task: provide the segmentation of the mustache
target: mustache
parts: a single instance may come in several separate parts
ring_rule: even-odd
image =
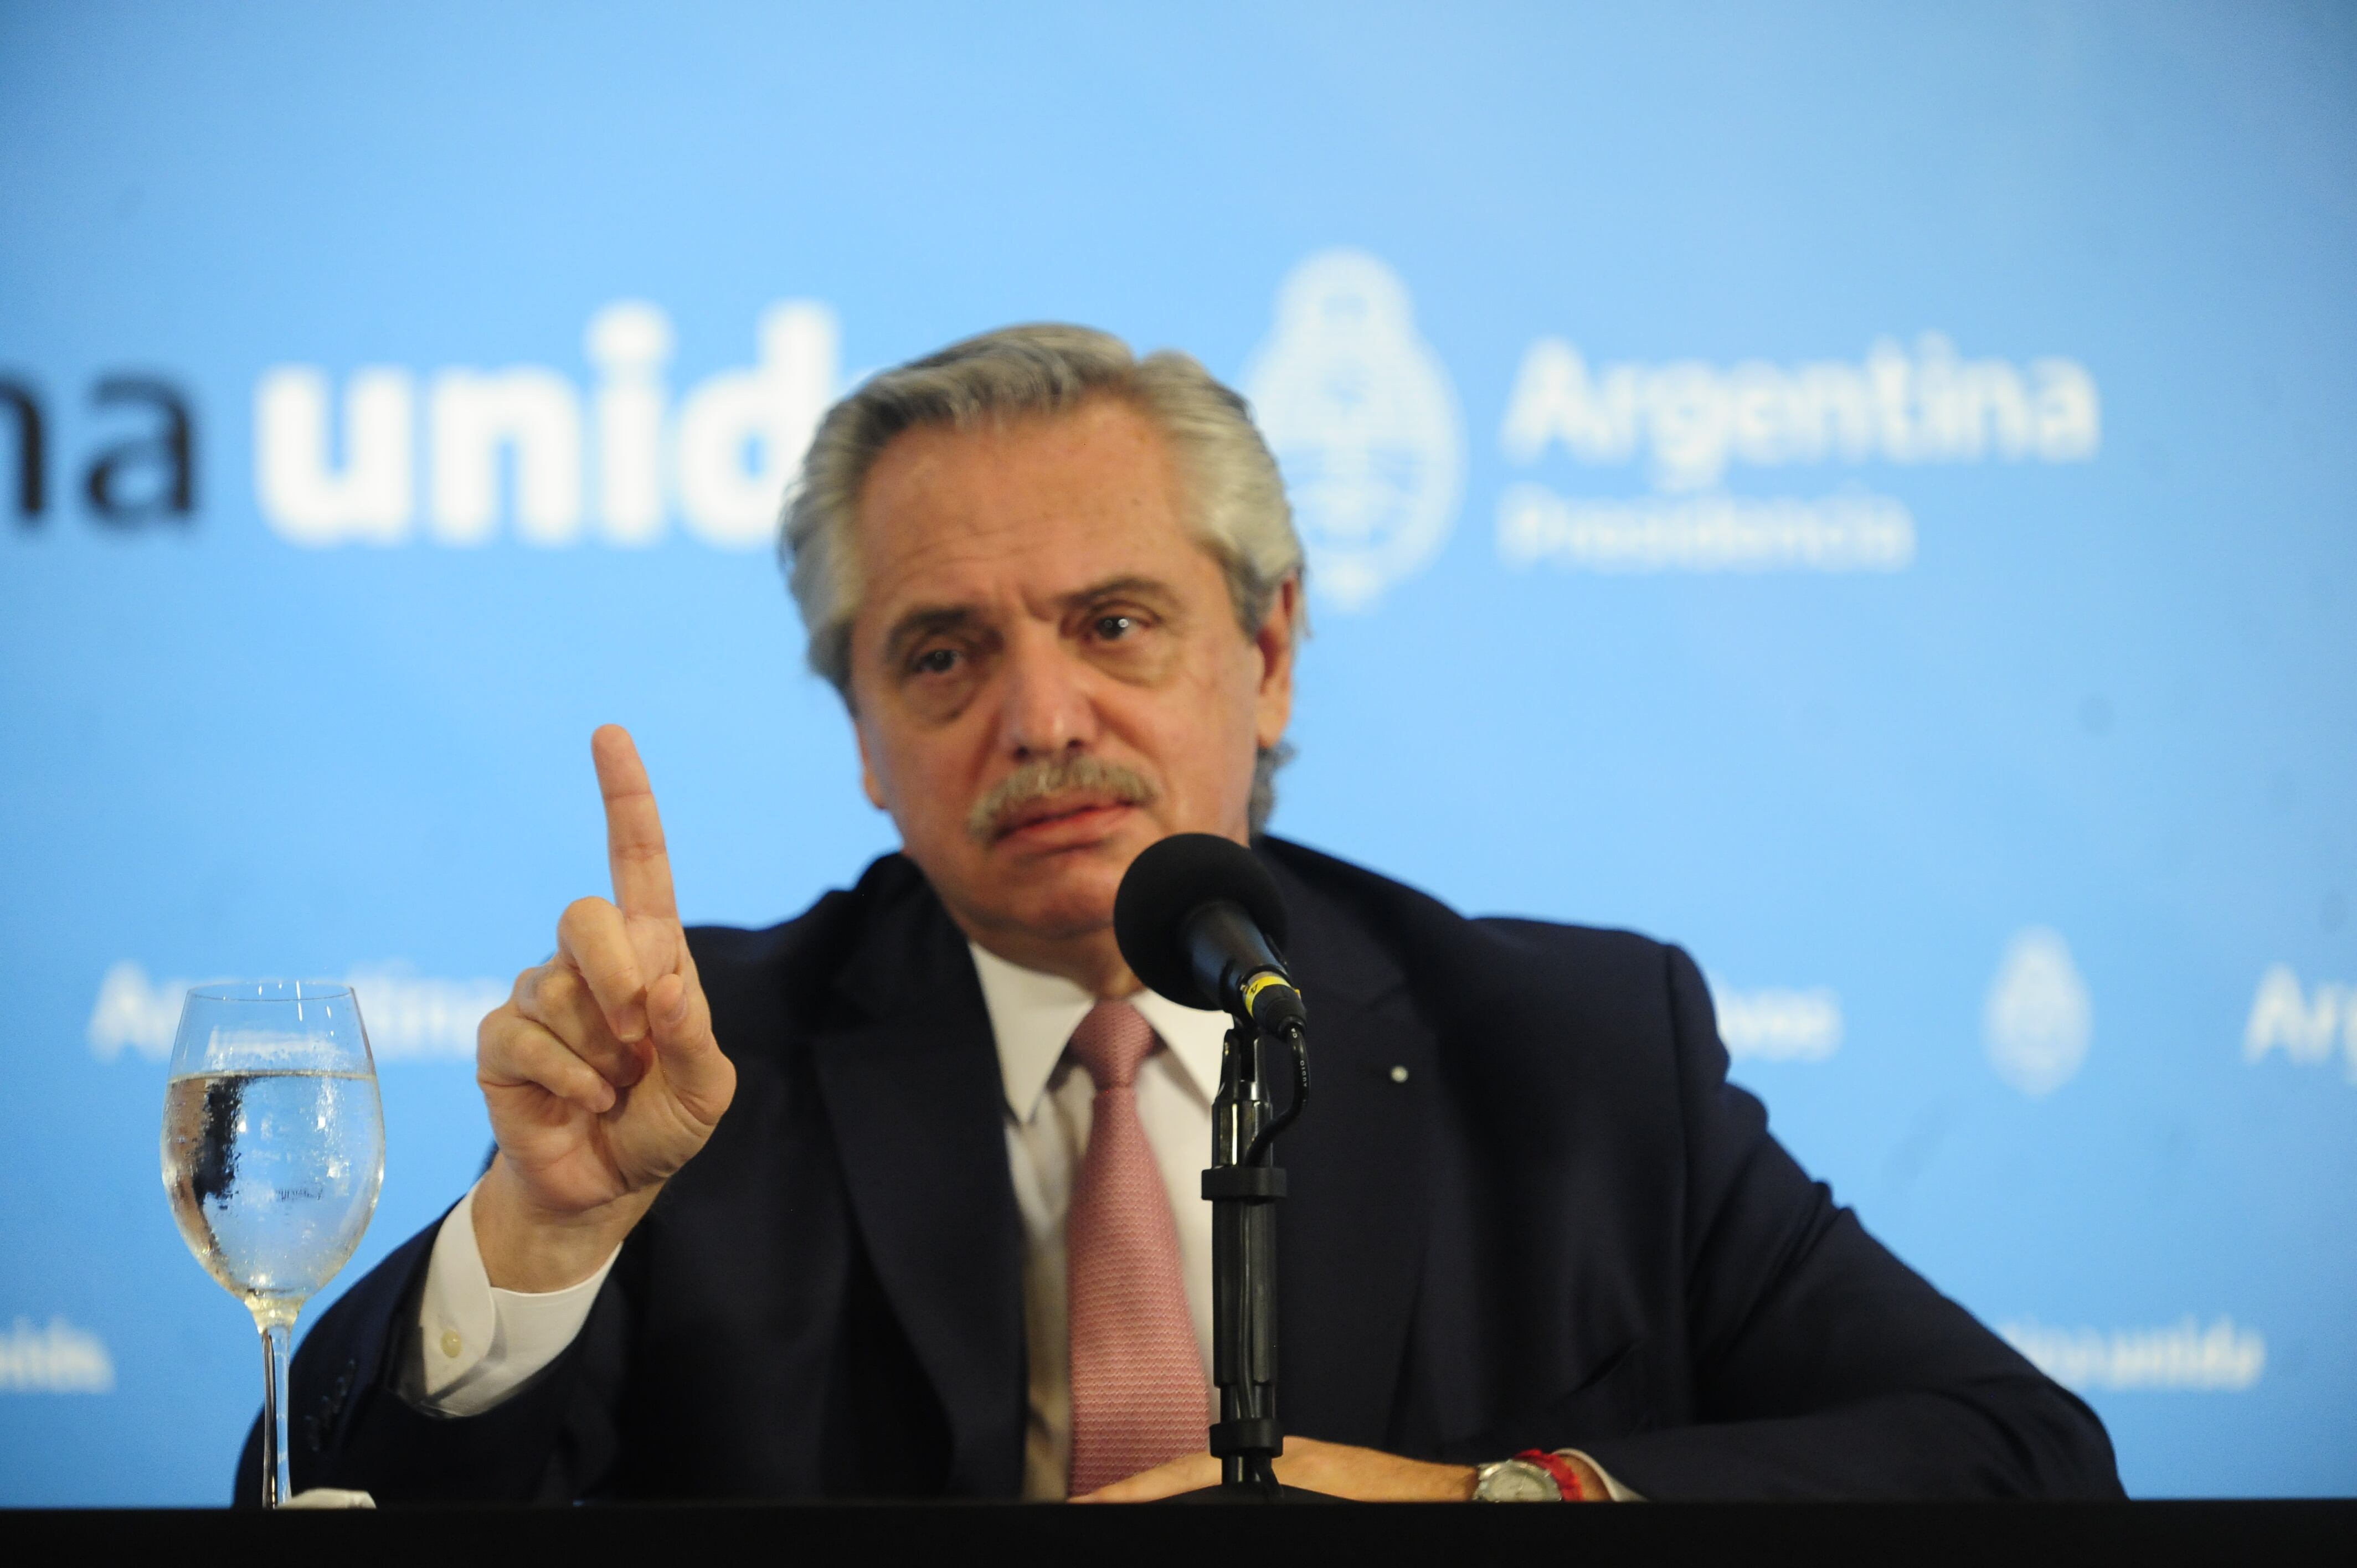
[[[1123,765],[1082,753],[1039,758],[1024,764],[977,800],[969,814],[966,830],[974,840],[987,846],[1002,835],[1011,816],[1028,807],[1062,794],[1085,792],[1107,795],[1125,805],[1149,805],[1158,798],[1158,789],[1144,774]]]

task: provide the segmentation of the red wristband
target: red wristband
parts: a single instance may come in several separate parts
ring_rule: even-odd
[[[1563,1499],[1568,1501],[1585,1501],[1585,1491],[1577,1471],[1565,1457],[1554,1453],[1534,1449],[1519,1453],[1513,1457],[1537,1465],[1547,1471],[1556,1482]]]

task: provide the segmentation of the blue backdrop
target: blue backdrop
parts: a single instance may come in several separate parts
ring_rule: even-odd
[[[589,730],[629,723],[654,771],[691,918],[769,924],[890,847],[766,550],[778,485],[817,407],[861,373],[997,323],[1055,317],[1189,350],[1254,395],[1313,547],[1316,626],[1276,829],[1419,883],[1462,908],[1631,926],[1688,944],[1714,979],[1730,1050],[1791,1146],[1902,1254],[2095,1403],[2139,1494],[2357,1489],[2356,457],[2357,20],[2340,5],[1411,7],[336,7],[5,5],[0,7],[0,927],[13,1133],[0,1172],[0,1502],[219,1500],[257,1391],[251,1327],[183,1251],[156,1177],[163,1065],[181,985],[226,974],[357,975],[380,1055],[391,1152],[362,1270],[464,1189],[488,1137],[469,1065],[473,1023],[604,871]]]

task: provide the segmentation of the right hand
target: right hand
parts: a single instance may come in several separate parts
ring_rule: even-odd
[[[473,1209],[478,1242],[492,1285],[518,1291],[554,1291],[590,1276],[637,1223],[666,1180],[703,1148],[733,1098],[737,1072],[714,1038],[710,1012],[678,917],[662,826],[645,770],[627,731],[607,725],[594,734],[592,748],[604,801],[614,899],[586,897],[567,908],[558,925],[558,951],[549,961],[520,974],[510,1000],[485,1018],[479,1031],[479,1076],[499,1151],[478,1192]]]

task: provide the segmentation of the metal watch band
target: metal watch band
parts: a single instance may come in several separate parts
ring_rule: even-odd
[[[1553,1474],[1546,1468],[1525,1458],[1516,1457],[1480,1466],[1472,1500],[1479,1502],[1537,1502],[1564,1500],[1564,1492]]]

